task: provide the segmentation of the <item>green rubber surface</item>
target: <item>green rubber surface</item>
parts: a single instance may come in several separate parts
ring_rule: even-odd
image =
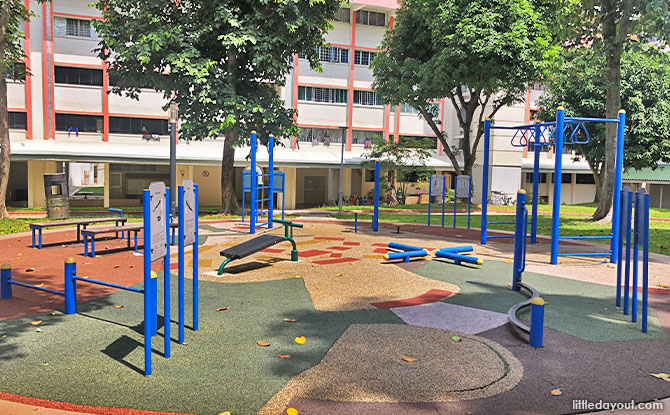
[[[162,290],[163,280],[159,278],[159,335],[153,337],[153,376],[144,377],[144,352],[142,336],[143,295],[122,291],[78,307],[79,314],[53,316],[48,313],[0,322],[0,390],[14,394],[86,405],[124,407],[148,410],[211,414],[230,411],[234,414],[253,414],[287,383],[290,378],[316,365],[346,328],[353,323],[403,323],[389,310],[365,310],[345,312],[321,312],[314,309],[301,278],[260,283],[229,284],[200,281],[200,331],[191,331],[191,280],[186,280],[186,345],[180,345],[173,340],[171,359],[163,358]],[[172,320],[177,318],[177,297],[172,296]],[[300,345],[293,341],[296,336],[306,336],[306,344]],[[177,325],[172,324],[171,338],[177,339]],[[258,347],[257,340],[269,341],[270,347]],[[30,320],[44,320],[40,326],[30,326]],[[176,292],[177,277],[172,276],[172,292]],[[291,354],[291,359],[279,359],[278,354]],[[217,312],[216,308],[228,306],[229,310]],[[297,322],[283,322],[283,318],[294,318]],[[114,305],[124,305],[118,310]]]
[[[615,299],[616,287],[539,274],[524,272],[523,282],[535,288],[546,302],[545,311],[545,327],[551,328],[587,341],[615,341],[644,340],[666,338],[665,332],[650,308],[647,334],[641,332],[641,293],[638,293],[639,307],[637,324],[631,323],[630,316],[623,315],[620,308],[615,307]],[[480,266],[457,266],[447,261],[433,260],[411,271],[423,276],[449,282],[460,286],[462,294],[446,298],[445,302],[504,313],[512,306],[527,299],[528,293],[513,291],[509,285],[512,281],[512,264],[499,261],[487,260]],[[517,314],[521,320],[529,320],[529,307]]]

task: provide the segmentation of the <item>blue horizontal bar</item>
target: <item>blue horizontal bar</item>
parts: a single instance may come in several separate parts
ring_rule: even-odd
[[[559,239],[572,239],[576,240],[581,239],[612,239],[611,235],[607,236],[559,236]]]
[[[610,253],[559,253],[558,256],[564,256],[562,257],[569,256],[609,256],[612,254]]]
[[[257,186],[257,189],[268,189],[271,187],[269,186]]]
[[[39,287],[32,285],[13,280],[9,279],[8,283],[32,289],[49,293],[63,296],[65,295],[63,292],[52,290],[45,288]]]
[[[530,129],[536,127],[549,126],[553,126],[557,124],[554,120],[553,122],[549,122],[533,124],[524,125],[516,126],[492,126],[489,128],[494,129],[506,129],[511,130],[526,129]]]
[[[84,278],[76,276],[73,276],[73,279],[85,282],[88,282],[100,285],[107,286],[120,289],[139,293],[143,293],[144,291],[143,289],[135,288],[107,282],[97,280],[88,278]]]
[[[487,235],[487,239],[494,238],[513,238],[516,236],[514,235]]]
[[[266,198],[262,199],[257,199],[257,202],[269,201],[271,199],[269,198]]]
[[[581,117],[580,117],[565,117],[565,122],[572,122],[570,121],[579,122],[608,122],[617,123],[620,121],[617,119],[595,118]]]

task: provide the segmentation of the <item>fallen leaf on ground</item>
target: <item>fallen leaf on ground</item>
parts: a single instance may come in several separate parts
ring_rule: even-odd
[[[49,314],[52,316],[56,316],[60,314],[59,313],[55,311],[53,311]]]
[[[415,358],[403,355],[402,357],[401,355],[401,359],[406,362],[414,362],[418,359]]]
[[[34,285],[37,287],[42,287],[45,285],[42,283]]]
[[[505,259],[506,264],[507,263],[511,263],[513,261],[510,259]]]
[[[116,269],[121,267],[120,266],[120,265],[114,265],[113,269],[114,268]]]
[[[456,335],[452,336],[452,340],[456,342],[460,342],[462,339],[458,336],[454,336]]]
[[[290,357],[291,356],[287,354],[285,355],[278,355],[279,358],[284,359],[289,359]]]
[[[34,270],[34,268],[27,268],[25,272],[33,272]]]
[[[49,363],[47,362],[42,363],[43,366],[49,366]]]
[[[616,268],[616,266],[611,264],[608,264],[607,267],[610,268]]]
[[[129,268],[134,268],[134,265],[130,265]]]
[[[119,309],[123,308],[125,306],[123,305],[114,305],[114,308]]]
[[[36,321],[31,321],[30,324],[36,326],[34,325],[38,325],[42,324],[42,320],[34,320]]]
[[[36,331],[37,332],[42,332],[42,329],[41,328],[37,328]]]
[[[222,412],[219,414],[217,415],[232,415],[231,411],[226,411]]]
[[[262,340],[258,340],[257,343],[259,346],[263,347],[267,347],[271,344]]]
[[[216,309],[217,312],[224,311],[228,310],[230,308],[226,306],[227,307],[221,307]]]
[[[297,337],[293,340],[298,344],[303,344],[307,341],[306,340],[305,336],[299,336],[301,337]]]
[[[339,273],[335,275],[339,277],[343,275],[342,273]]]
[[[560,388],[556,388],[551,391],[551,395],[555,396],[559,396],[563,394],[562,390]]]
[[[301,276],[300,275],[296,275],[295,278],[301,278]]]
[[[285,318],[282,320],[285,322],[295,322],[296,320],[297,319]]]
[[[512,287],[513,285],[514,284],[508,283],[507,286]]]
[[[656,374],[652,373],[650,375],[663,380],[667,382],[670,382],[670,374],[664,373],[658,373]]]
[[[90,262],[85,262],[84,265],[88,265],[92,263]]]
[[[670,288],[670,286],[662,283],[658,283],[659,287],[664,288]]]
[[[287,415],[298,415],[299,413],[297,409],[291,407],[286,410]]]

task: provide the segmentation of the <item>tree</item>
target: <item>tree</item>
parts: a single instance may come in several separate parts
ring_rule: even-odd
[[[164,93],[166,100],[175,99],[179,106],[182,138],[191,139],[225,136],[221,175],[222,209],[224,213],[235,213],[238,208],[233,185],[234,148],[248,142],[251,130],[256,130],[264,139],[270,134],[289,136],[298,135],[298,129],[293,123],[295,110],[286,108],[278,93],[278,87],[283,86],[292,65],[293,56],[302,51],[313,67],[320,67],[316,48],[324,43],[323,35],[330,26],[329,21],[339,7],[339,1],[318,0],[286,2],[278,0],[238,2],[194,0],[167,2],[156,0],[137,1],[129,0],[100,0],[95,4],[105,19],[94,24],[102,39],[98,50],[100,57],[109,63],[109,74],[118,80],[111,92],[137,98],[140,86],[149,86]]]
[[[457,174],[471,174],[476,160],[476,152],[483,133],[483,117],[492,118],[502,107],[520,101],[530,82],[540,79],[547,71],[559,50],[551,45],[551,35],[541,13],[527,0],[456,0],[447,2],[440,0],[406,0],[401,3],[393,30],[386,33],[381,46],[382,51],[372,64],[375,77],[373,87],[389,104],[407,103],[417,109],[440,141]],[[440,126],[439,115],[431,103],[447,97],[455,109],[463,135],[463,166],[458,165],[457,150],[450,145],[444,126]],[[473,122],[476,129],[473,137]]]
[[[670,34],[670,17],[668,0],[587,0],[573,3],[573,13],[568,15],[568,21],[557,21],[559,26],[571,28],[566,44],[570,46],[576,45],[580,46],[602,41],[605,58],[605,72],[604,76],[606,84],[605,113],[606,118],[616,118],[618,110],[622,108],[621,95],[621,59],[625,45],[631,38],[642,42],[667,39]],[[602,169],[604,173],[601,182],[601,199],[593,217],[596,221],[608,217],[611,208],[616,154],[616,125],[609,123],[606,127],[604,159]]]
[[[28,20],[33,15],[26,8],[23,0],[1,0],[0,5],[0,219],[8,218],[8,213],[6,207],[6,195],[9,181],[10,163],[10,152],[9,125],[7,91],[7,78],[21,80],[30,75],[22,64],[25,57],[22,42],[25,38],[24,33],[20,30],[21,23]],[[39,4],[45,0],[38,0]]]
[[[659,160],[670,162],[670,99],[666,94],[670,87],[670,53],[660,51],[652,45],[632,45],[624,50],[621,63],[621,99],[623,107],[627,109],[624,158],[624,168],[656,168]],[[602,117],[606,110],[606,98],[609,84],[606,78],[606,56],[601,42],[595,42],[590,47],[566,49],[565,54],[565,65],[562,71],[546,82],[547,92],[540,98],[540,104],[543,109],[539,114],[540,119],[551,120],[555,119],[555,107],[566,106],[566,116]],[[599,122],[587,125],[591,141],[587,144],[566,146],[588,162],[596,184],[596,202],[603,200],[601,193],[604,183],[607,143],[605,126]]]
[[[426,161],[430,155],[425,145],[418,140],[409,138],[398,143],[392,141],[388,141],[378,136],[374,137],[372,149],[368,152],[364,154],[365,160],[362,164],[365,168],[374,169],[374,164],[375,160],[379,160],[381,169],[387,171],[393,171],[395,174],[396,183],[398,183],[396,195],[400,204],[404,204],[409,183],[419,181],[426,181],[433,170],[426,167]],[[381,180],[382,190],[386,191],[390,190],[388,180]]]

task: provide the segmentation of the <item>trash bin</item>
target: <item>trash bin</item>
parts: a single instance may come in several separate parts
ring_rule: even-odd
[[[44,181],[47,210],[48,217],[51,219],[65,219],[69,218],[69,205],[68,196],[69,196],[67,180],[65,173],[49,173],[43,175]]]

